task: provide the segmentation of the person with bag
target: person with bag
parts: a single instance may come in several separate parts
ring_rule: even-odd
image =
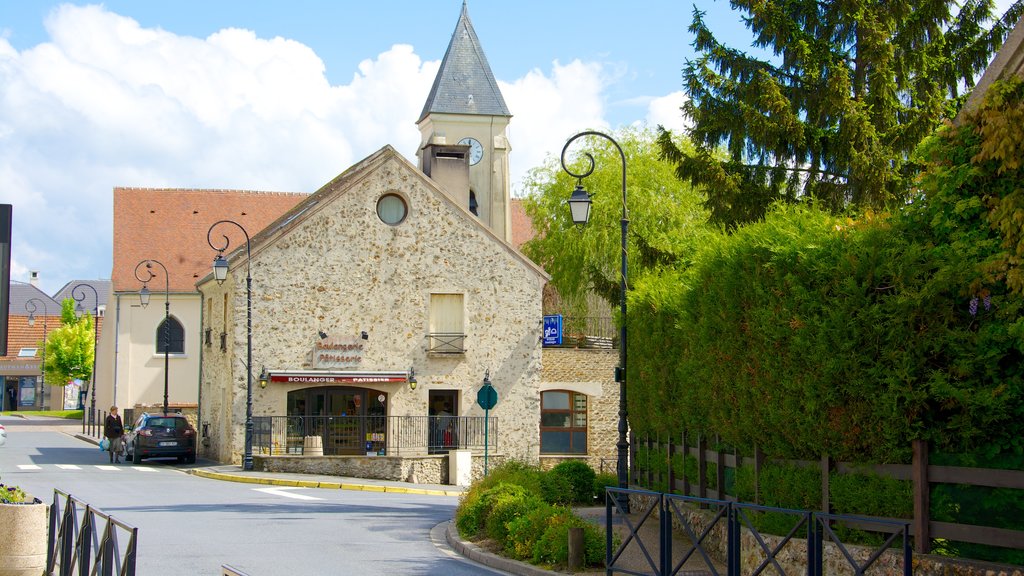
[[[123,449],[122,439],[124,434],[124,427],[116,406],[111,406],[110,410],[110,414],[106,417],[104,427],[104,436],[109,442],[108,450],[111,463],[120,463],[120,459]]]

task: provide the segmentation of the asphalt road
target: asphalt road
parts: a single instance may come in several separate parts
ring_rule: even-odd
[[[183,575],[218,574],[225,563],[252,576],[288,575],[391,574],[491,575],[500,573],[462,558],[431,537],[431,529],[452,518],[458,498],[453,497],[336,490],[273,487],[226,482],[192,476],[172,460],[144,461],[142,465],[108,463],[108,454],[73,436],[81,424],[54,426],[52,421],[0,417],[9,434],[6,446],[0,448],[0,483],[19,486],[46,502],[52,502],[55,487],[139,529],[137,574]]]

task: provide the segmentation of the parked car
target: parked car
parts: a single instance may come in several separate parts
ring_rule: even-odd
[[[124,439],[126,458],[137,464],[144,458],[159,457],[176,457],[179,462],[194,463],[196,459],[196,432],[185,416],[178,414],[153,414],[143,413],[126,433]]]
[[[6,437],[7,437],[5,428],[1,423],[0,425],[0,446],[4,446],[6,442]]]

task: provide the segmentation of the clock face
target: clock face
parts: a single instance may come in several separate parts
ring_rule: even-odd
[[[482,158],[483,152],[482,145],[476,139],[467,137],[459,141],[458,144],[463,145],[470,145],[470,164],[473,165],[477,164]]]

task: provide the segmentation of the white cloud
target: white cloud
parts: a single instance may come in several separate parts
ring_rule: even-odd
[[[565,66],[554,61],[550,77],[536,69],[512,83],[499,82],[500,88],[513,115],[509,130],[509,136],[513,150],[510,156],[510,166],[514,194],[519,192],[516,185],[530,168],[542,164],[546,156],[559,154],[566,140],[574,134],[585,129],[605,129],[607,125],[603,118],[605,109],[602,93],[608,82],[601,65],[575,60]]]
[[[690,125],[684,118],[680,109],[686,98],[685,94],[681,91],[677,91],[662,97],[652,99],[648,105],[646,121],[651,126],[662,125],[667,129],[677,133],[681,132]]]
[[[13,271],[17,279],[29,270],[42,270],[43,289],[52,292],[70,278],[110,277],[113,186],[211,187],[311,192],[361,158],[388,143],[413,158],[420,137],[414,124],[437,69],[438,62],[423,63],[410,46],[399,45],[361,64],[348,85],[332,86],[326,78],[322,60],[306,45],[282,38],[260,39],[248,30],[226,29],[203,39],[179,36],[162,30],[142,28],[137,22],[96,6],[78,7],[63,4],[45,22],[51,41],[20,52],[0,38],[0,183],[0,202],[14,204]]]

